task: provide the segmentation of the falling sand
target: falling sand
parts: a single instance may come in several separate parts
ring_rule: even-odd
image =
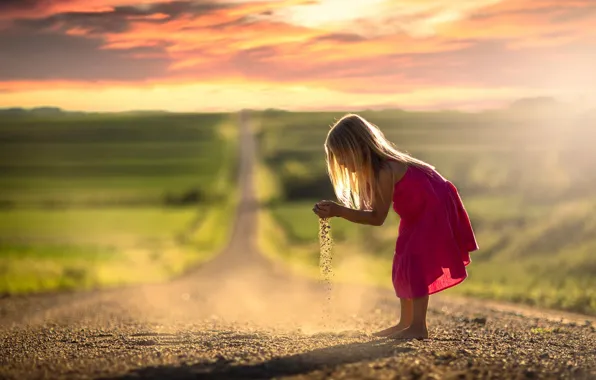
[[[332,247],[333,243],[331,235],[331,226],[328,218],[319,218],[319,236],[320,250],[319,267],[325,287],[327,301],[325,302],[323,313],[324,317],[329,317],[332,291],[332,278],[333,274],[332,269]]]

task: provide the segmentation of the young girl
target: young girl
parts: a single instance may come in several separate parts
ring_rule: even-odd
[[[466,266],[471,262],[469,253],[479,248],[467,213],[455,186],[443,177],[430,165],[397,150],[377,127],[358,115],[348,114],[342,118],[330,129],[325,144],[328,172],[336,194],[342,205],[331,201],[321,201],[314,206],[313,211],[321,218],[340,217],[355,223],[380,226],[384,223],[391,205],[400,218],[399,229],[393,258],[392,279],[395,292],[400,301],[401,313],[399,323],[374,335],[400,339],[419,339],[428,337],[426,318],[429,295],[459,284],[467,277]]]

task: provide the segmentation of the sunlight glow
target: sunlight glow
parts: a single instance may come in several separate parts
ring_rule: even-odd
[[[313,27],[326,29],[335,25],[341,24],[361,18],[373,17],[379,15],[388,4],[388,0],[323,0],[317,3],[293,6],[279,11],[278,14],[284,21],[308,27]]]
[[[418,38],[431,36],[436,34],[435,27],[441,24],[454,22],[465,18],[469,12],[496,3],[502,0],[464,0],[452,1],[447,8],[444,1],[430,0],[405,0],[401,1],[385,0],[322,0],[314,3],[299,5],[285,8],[276,12],[275,16],[283,21],[306,27],[327,30],[340,30],[368,35],[375,35],[393,33],[401,31]]]

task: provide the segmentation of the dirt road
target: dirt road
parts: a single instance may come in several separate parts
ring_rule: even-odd
[[[0,300],[0,378],[15,379],[43,378],[170,379],[357,378],[468,379],[557,378],[596,379],[596,335],[593,318],[462,299],[432,298],[429,314],[430,340],[399,342],[373,338],[369,333],[395,322],[398,303],[390,292],[362,287],[335,287],[331,312],[327,315],[322,311],[326,296],[320,284],[292,276],[260,255],[254,242],[256,224],[252,174],[255,145],[249,132],[247,114],[240,117],[242,142],[240,180],[243,192],[230,245],[213,261],[167,284],[88,292],[8,297]]]

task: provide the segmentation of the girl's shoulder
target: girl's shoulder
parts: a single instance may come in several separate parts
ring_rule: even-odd
[[[394,184],[395,183],[399,182],[405,175],[408,170],[409,166],[405,163],[400,162],[395,160],[386,160],[381,166],[381,170],[391,175]]]

